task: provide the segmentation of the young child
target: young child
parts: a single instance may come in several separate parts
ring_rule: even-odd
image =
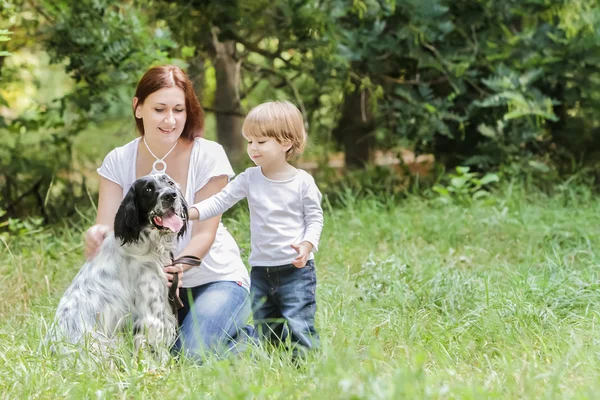
[[[190,219],[206,220],[221,214],[243,198],[247,198],[250,212],[251,250],[249,261],[251,268],[251,289],[255,324],[261,338],[275,344],[284,341],[290,331],[294,354],[319,347],[319,336],[315,328],[316,292],[316,274],[313,254],[317,249],[323,225],[323,215],[321,205],[321,194],[312,177],[307,172],[295,168],[287,161],[302,153],[306,143],[306,134],[301,112],[290,102],[267,102],[256,107],[249,112],[243,125],[242,134],[248,142],[247,153],[257,166],[249,168],[234,179],[219,193],[193,206],[189,213]],[[287,331],[281,320],[287,321]]]

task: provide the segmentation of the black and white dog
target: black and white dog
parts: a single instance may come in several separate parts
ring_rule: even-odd
[[[167,349],[175,340],[177,321],[169,305],[167,279],[162,267],[170,263],[172,252],[176,249],[177,239],[185,233],[188,209],[180,190],[167,174],[147,176],[136,180],[122,202],[115,217],[114,232],[106,237],[96,256],[85,263],[68,288],[60,301],[49,337],[51,342],[64,342],[80,346],[89,340],[95,348],[102,349],[114,345],[118,334],[133,326],[135,347],[139,348],[145,343],[153,349]]]

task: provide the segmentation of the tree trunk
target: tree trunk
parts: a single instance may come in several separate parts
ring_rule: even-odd
[[[201,52],[197,51],[190,63],[188,70],[188,74],[194,86],[194,89],[203,107],[204,107],[204,102],[205,72],[205,57]]]
[[[239,163],[243,158],[245,154],[245,144],[241,132],[243,122],[242,111],[239,96],[240,69],[234,59],[236,42],[232,41],[219,42],[215,37],[213,41],[215,49],[215,53],[213,61],[216,77],[216,85],[214,105],[216,115],[217,135],[219,143],[223,145],[231,162],[235,164]]]
[[[375,128],[375,119],[371,104],[371,99],[368,90],[360,90],[358,84],[353,92],[346,93],[342,110],[342,114],[337,126],[334,130],[333,135],[337,142],[343,146],[345,153],[345,162],[346,168],[360,168],[368,164],[371,159],[371,154],[375,139],[373,132]]]

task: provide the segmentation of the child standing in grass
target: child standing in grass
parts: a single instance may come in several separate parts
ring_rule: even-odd
[[[247,198],[250,212],[251,252],[249,259],[251,267],[251,288],[255,325],[262,339],[277,345],[291,335],[294,355],[319,346],[319,336],[315,328],[316,293],[316,274],[313,254],[317,249],[323,225],[323,215],[321,205],[321,194],[312,177],[308,173],[289,164],[289,160],[302,153],[306,143],[306,134],[302,116],[298,108],[288,102],[267,102],[256,107],[249,112],[243,125],[242,134],[248,142],[247,153],[257,166],[249,168],[234,179],[219,193],[193,206],[189,214],[190,219],[206,220],[221,214],[243,198]],[[287,322],[287,329],[281,321]]]

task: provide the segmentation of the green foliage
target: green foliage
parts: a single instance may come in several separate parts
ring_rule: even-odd
[[[50,54],[52,63],[65,64],[66,71],[73,80],[72,90],[63,97],[44,100],[31,106],[21,115],[13,115],[0,121],[0,140],[5,144],[0,150],[0,178],[3,188],[0,192],[0,200],[7,213],[6,217],[16,218],[26,215],[42,215],[47,223],[74,212],[77,204],[88,200],[86,181],[80,171],[74,171],[73,139],[91,123],[103,121],[109,116],[129,115],[127,106],[135,84],[143,72],[150,64],[168,62],[167,51],[176,45],[169,37],[168,31],[157,26],[151,26],[139,8],[133,4],[108,1],[85,0],[78,2],[41,2],[34,4],[42,14],[35,27],[35,34],[43,40],[44,49]],[[14,11],[16,20],[25,21],[25,18],[16,18],[21,14],[25,15],[30,11],[25,6]],[[18,80],[23,78],[23,69],[12,72]],[[5,66],[0,72],[8,73],[9,69]],[[23,21],[23,26],[15,28],[26,29]]]
[[[6,29],[0,29],[0,42],[6,42],[10,40],[10,35],[12,35],[12,32]],[[9,56],[12,54],[9,52],[4,50],[0,50],[0,57],[4,57]]]
[[[456,172],[444,178],[449,181],[445,186],[439,183],[433,186],[432,191],[438,194],[437,201],[443,204],[448,204],[452,202],[463,205],[469,205],[474,202],[485,200],[487,203],[490,198],[491,193],[490,189],[501,180],[497,173],[486,173],[485,175],[475,172],[471,172],[469,167],[463,166],[456,167]]]
[[[511,120],[531,116],[546,120],[556,121],[557,118],[553,111],[553,106],[558,104],[545,96],[536,88],[532,84],[542,76],[543,71],[539,69],[528,71],[519,76],[518,74],[500,64],[498,71],[498,75],[481,81],[494,93],[480,101],[476,101],[472,104],[477,107],[487,108],[490,107],[507,107],[508,111],[503,117],[504,120]]]
[[[487,139],[478,145],[479,150],[478,154],[465,160],[465,165],[474,165],[480,168],[495,165],[506,165],[525,150],[529,150],[534,154],[542,153],[544,146],[550,139],[550,135],[545,125],[549,121],[556,122],[558,119],[554,112],[554,107],[559,103],[544,95],[534,84],[542,77],[542,70],[538,69],[519,74],[501,65],[498,69],[498,74],[482,81],[492,92],[481,100],[477,100],[472,103],[472,108],[494,109],[505,114],[495,122],[496,128],[482,123],[477,126],[477,131]],[[530,159],[529,162],[536,162]]]
[[[72,157],[71,137],[84,125],[80,119],[71,121],[71,126],[66,127],[62,113],[55,108],[43,109],[39,108],[30,110],[23,115],[9,121],[6,127],[0,130],[0,139],[5,144],[0,150],[0,168],[4,189],[0,195],[9,216],[25,215],[33,210],[37,210],[47,222],[63,214],[60,209],[72,210],[76,196],[70,174]],[[53,200],[48,208],[47,202],[50,195]]]
[[[45,44],[53,63],[60,63],[67,59],[66,70],[77,83],[75,92],[68,97],[68,102],[86,111],[92,111],[94,116],[104,111],[119,98],[120,90],[124,87],[131,91],[140,76],[150,65],[169,61],[168,50],[178,46],[171,39],[168,30],[151,24],[141,9],[129,2],[117,2],[110,0],[85,0],[76,2],[53,2],[45,4],[52,23],[44,27],[42,33],[46,39]]]
[[[375,145],[389,150],[408,146],[417,153],[431,152],[443,167],[468,166],[474,171],[502,169],[536,171],[550,179],[587,165],[600,155],[600,121],[598,117],[600,72],[600,8],[595,0],[456,1],[440,0],[370,0],[217,2],[213,1],[170,2],[166,1],[117,2],[113,0],[51,1],[0,1],[0,38],[12,32],[7,51],[24,48],[48,53],[55,65],[62,65],[73,81],[71,91],[62,98],[33,105],[24,116],[3,113],[0,117],[0,133],[10,145],[0,161],[19,182],[19,187],[1,192],[2,200],[9,214],[34,212],[41,202],[32,196],[14,203],[37,183],[33,176],[45,177],[38,195],[51,204],[71,193],[59,189],[69,187],[72,139],[89,124],[129,114],[129,103],[135,82],[149,65],[165,62],[186,63],[209,110],[216,90],[215,44],[234,41],[235,86],[231,92],[243,111],[263,101],[280,98],[294,101],[304,112],[313,145],[308,158],[323,158],[338,144],[359,149]],[[352,188],[377,193],[389,182],[397,193],[404,184],[389,174],[368,170]],[[368,121],[355,138],[339,118],[347,100],[357,100],[350,125]],[[1,90],[22,78],[21,72],[0,61]],[[28,160],[35,149],[42,149],[57,161]],[[337,179],[331,173],[324,184],[337,190]],[[78,197],[88,189],[82,184],[74,184]],[[27,141],[16,135],[26,128]],[[2,107],[11,108],[7,100],[0,97]],[[58,185],[49,190],[53,178]],[[76,199],[66,207],[72,209]]]
[[[335,125],[335,110],[342,98],[340,91],[343,83],[327,80],[333,44],[323,34],[327,8],[320,1],[269,1],[261,0],[246,3],[230,2],[192,2],[185,6],[169,1],[156,2],[158,6],[153,12],[156,18],[164,19],[178,42],[182,45],[181,57],[188,61],[192,72],[202,75],[202,69],[207,68],[205,78],[214,79],[211,63],[217,58],[215,46],[217,42],[233,41],[237,43],[234,56],[240,65],[238,95],[243,109],[247,110],[261,102],[272,99],[284,99],[293,101],[304,113],[310,128],[310,133],[321,138],[326,137]],[[206,81],[201,91],[207,106],[214,99],[214,81]],[[187,12],[192,18],[183,18]]]
[[[7,240],[9,236],[18,236],[31,235],[42,231],[43,230],[42,226],[44,222],[43,218],[40,217],[36,218],[29,218],[24,220],[11,218],[4,222],[0,223],[0,229],[6,228],[7,232],[1,232],[0,236]],[[0,218],[5,214],[0,208]]]
[[[368,198],[399,198],[404,196],[410,184],[410,179],[393,168],[386,166],[370,166],[364,169],[348,171],[342,175],[337,171],[324,166],[314,173],[315,178],[323,195],[327,197],[329,204],[336,206],[348,206],[349,202],[354,202],[359,199]]]
[[[600,122],[593,112],[599,105],[600,96],[593,94],[599,80],[600,34],[595,28],[600,20],[600,11],[595,0],[581,0],[572,5],[559,0],[541,2],[449,1],[440,0],[388,2],[375,0],[360,2],[338,1],[331,3],[329,31],[337,49],[329,64],[337,77],[350,77],[356,82],[371,82],[369,90],[378,94],[376,103],[379,145],[387,148],[409,140],[417,151],[432,151],[439,160],[450,166],[457,164],[488,168],[519,160],[524,164],[544,153],[557,160],[562,150],[556,144],[564,146],[564,152],[580,158],[594,141],[593,130]],[[585,118],[589,125],[579,124],[575,133],[568,126]],[[501,131],[493,128],[502,124]],[[575,141],[565,138],[580,137]]]

